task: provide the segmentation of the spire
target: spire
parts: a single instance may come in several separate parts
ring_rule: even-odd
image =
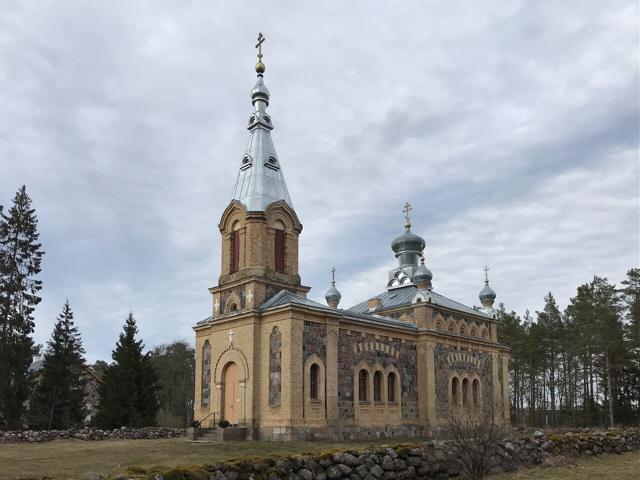
[[[341,298],[341,294],[335,286],[335,274],[336,270],[333,266],[331,271],[332,275],[332,279],[330,288],[326,291],[325,298],[328,305],[332,308],[337,308]]]
[[[249,119],[248,128],[250,133],[249,141],[244,153],[231,199],[240,201],[248,211],[264,211],[272,203],[279,201],[285,201],[289,206],[293,207],[270,133],[273,128],[270,116],[266,110],[269,104],[270,94],[263,81],[263,77],[266,67],[262,60],[262,45],[266,38],[260,33],[256,43],[258,61],[255,67],[257,74],[257,81],[251,92],[251,99],[254,110]]]

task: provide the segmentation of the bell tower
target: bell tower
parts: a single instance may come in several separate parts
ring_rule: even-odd
[[[293,207],[284,178],[281,165],[271,137],[273,124],[267,109],[271,97],[262,79],[266,68],[262,60],[262,46],[265,37],[260,33],[257,44],[258,60],[256,65],[257,81],[251,92],[253,109],[248,122],[249,140],[240,163],[231,201],[223,213],[219,225],[222,244],[221,253],[221,273],[217,286],[210,288],[213,298],[213,318],[255,309],[283,288],[303,296],[309,291],[309,287],[302,286],[298,270],[298,238],[303,228]]]

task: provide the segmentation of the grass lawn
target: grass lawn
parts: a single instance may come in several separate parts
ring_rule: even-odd
[[[286,456],[305,453],[324,452],[336,449],[361,449],[371,445],[396,444],[403,443],[398,439],[390,440],[354,442],[306,442],[290,443],[268,442],[231,442],[220,444],[190,443],[183,439],[164,439],[160,440],[123,440],[90,442],[75,440],[61,440],[38,444],[16,444],[0,445],[0,479],[33,478],[52,477],[58,479],[72,479],[85,480],[91,472],[105,475],[132,465],[147,467],[158,465],[172,466],[185,465],[201,465],[229,459],[266,457],[272,454]],[[543,469],[522,470],[515,473],[491,476],[489,480],[503,480],[512,479],[571,480],[595,478],[605,480],[640,480],[640,452],[619,455],[605,455],[566,466]]]
[[[58,479],[74,479],[85,480],[90,473],[108,474],[131,465],[146,467],[158,465],[170,466],[189,465],[201,465],[229,459],[266,457],[273,454],[285,456],[305,453],[324,452],[336,449],[347,448],[361,449],[371,445],[396,444],[402,443],[401,439],[389,439],[377,441],[349,442],[299,442],[295,443],[273,442],[230,442],[218,444],[208,443],[191,443],[179,437],[179,439],[145,440],[115,440],[101,441],[59,440],[43,443],[0,445],[0,479],[31,478],[41,478],[45,475]]]
[[[640,452],[631,452],[620,455],[609,454],[587,459],[583,459],[575,463],[560,467],[525,469],[513,473],[489,476],[489,480],[578,480],[594,479],[603,480],[640,480]]]

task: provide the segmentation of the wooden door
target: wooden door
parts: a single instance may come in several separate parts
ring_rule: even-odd
[[[238,420],[240,412],[240,396],[238,379],[239,373],[237,364],[233,363],[229,363],[225,369],[224,378],[224,403],[223,418],[233,424],[238,424]]]

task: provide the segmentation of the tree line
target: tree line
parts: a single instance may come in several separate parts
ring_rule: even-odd
[[[32,337],[35,326],[34,311],[41,299],[39,293],[43,286],[39,278],[44,251],[38,241],[37,216],[24,186],[16,194],[8,212],[0,204],[0,430],[29,428],[44,429],[62,429],[82,426],[87,420],[86,402],[88,373],[81,336],[68,299],[58,316],[50,339],[44,349],[41,368],[34,372],[33,361],[42,348],[35,345]],[[138,330],[134,316],[130,312],[112,354],[112,363],[98,362],[93,369],[100,380],[98,391],[100,400],[94,424],[104,428],[152,426],[158,423],[185,426],[191,421],[193,403],[194,351],[185,341],[162,345],[145,353],[143,341],[138,338]]]
[[[631,268],[619,287],[596,275],[591,282],[579,286],[566,308],[562,312],[551,292],[546,295],[544,308],[533,316],[527,311],[522,318],[514,312],[507,312],[504,305],[500,305],[500,341],[512,348],[510,363],[510,399],[513,424],[556,427],[611,426],[618,424],[637,425],[640,420],[640,268]]]

